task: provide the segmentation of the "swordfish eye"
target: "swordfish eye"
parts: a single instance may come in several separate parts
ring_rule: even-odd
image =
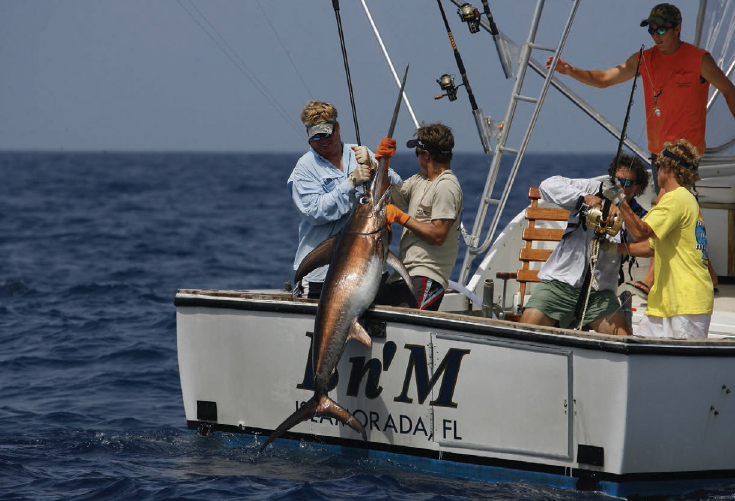
[[[368,204],[369,203],[369,199],[367,196],[363,196],[359,199],[359,203],[362,205]]]

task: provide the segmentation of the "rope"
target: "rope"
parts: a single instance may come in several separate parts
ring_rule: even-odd
[[[600,241],[595,237],[592,241],[590,261],[590,267],[589,271],[591,275],[591,279],[586,294],[586,298],[583,307],[581,311],[580,320],[577,330],[581,330],[584,324],[584,320],[590,297],[590,293],[593,288],[597,291],[597,283],[595,273],[597,263],[599,255],[599,245]]]

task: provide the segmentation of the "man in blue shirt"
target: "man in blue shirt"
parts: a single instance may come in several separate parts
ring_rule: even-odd
[[[363,191],[363,183],[368,182],[375,156],[366,147],[342,143],[336,109],[332,104],[320,101],[309,101],[301,113],[301,121],[305,125],[310,149],[297,162],[286,183],[293,202],[300,215],[299,232],[299,243],[293,265],[295,271],[301,262],[316,246],[342,229]],[[300,283],[295,284],[294,297],[319,298],[328,267],[324,266],[310,272]],[[394,171],[389,170],[390,183],[397,183],[402,180]]]

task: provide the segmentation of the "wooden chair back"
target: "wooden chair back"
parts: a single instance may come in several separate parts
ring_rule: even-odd
[[[551,254],[552,249],[538,247],[537,242],[560,242],[564,233],[564,228],[554,228],[544,227],[543,222],[556,222],[567,221],[570,212],[561,208],[539,207],[538,202],[541,197],[539,188],[534,186],[529,188],[528,196],[530,203],[526,210],[526,219],[528,223],[528,227],[524,229],[522,236],[524,244],[520,251],[519,259],[522,266],[514,273],[497,272],[496,277],[503,280],[514,279],[519,282],[520,299],[519,306],[523,306],[526,292],[527,284],[539,282],[538,269],[531,269],[531,263],[541,263],[546,261]],[[536,225],[542,223],[541,227]]]

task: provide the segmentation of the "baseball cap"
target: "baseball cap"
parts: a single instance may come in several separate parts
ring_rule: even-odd
[[[307,126],[307,136],[312,139],[316,134],[321,134],[332,135],[334,128],[334,121],[323,121]]]
[[[653,7],[648,18],[641,21],[640,26],[644,27],[650,24],[653,24],[659,27],[664,27],[669,24],[676,26],[682,23],[682,16],[680,10],[674,5],[667,3],[662,3]]]
[[[407,141],[406,146],[410,148],[420,147],[425,150],[435,154],[449,154],[453,150],[443,150],[435,146],[425,143],[418,139],[411,139]]]

